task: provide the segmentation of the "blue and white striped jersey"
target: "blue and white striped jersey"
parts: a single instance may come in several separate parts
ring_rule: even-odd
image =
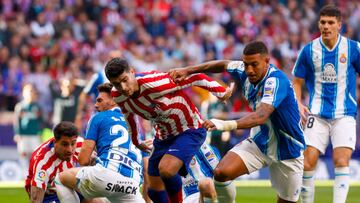
[[[132,144],[125,120],[121,112],[120,108],[117,107],[112,109],[95,114],[88,122],[85,139],[95,140],[98,157],[97,162],[105,167],[121,174],[127,177],[133,178],[141,183],[143,175],[141,151]]]
[[[204,177],[208,177],[212,178],[213,176],[213,171],[219,162],[221,158],[219,153],[217,149],[213,147],[208,144],[204,143],[200,148],[199,150],[192,159],[192,160],[189,165],[189,169],[188,173],[186,177],[182,177],[183,186],[183,190],[186,197],[193,194],[199,192],[198,187],[198,180]]]
[[[304,79],[310,95],[309,107],[312,114],[320,116],[327,119],[339,118],[345,116],[356,116],[356,72],[360,74],[360,43],[351,40],[339,35],[337,43],[331,51],[323,43],[321,37],[315,39],[304,47],[299,56],[293,70],[293,75]]]
[[[94,100],[95,101],[99,93],[98,92],[97,87],[102,84],[108,82],[108,80],[105,74],[105,72],[106,71],[102,70],[98,72],[94,74],[93,74],[90,80],[86,85],[83,90],[87,95],[93,96]]]
[[[284,73],[271,64],[269,65],[267,73],[261,81],[255,86],[249,82],[244,69],[244,63],[241,61],[233,61],[228,64],[227,69],[234,79],[240,82],[243,93],[251,108],[255,111],[257,106],[261,103],[271,104],[275,109],[266,123],[262,125],[251,128],[250,136],[264,154],[275,160],[283,160],[296,158],[301,155],[301,151],[305,149],[305,143],[300,121],[300,116],[294,91],[291,83]]]

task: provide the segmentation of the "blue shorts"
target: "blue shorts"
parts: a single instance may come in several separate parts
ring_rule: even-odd
[[[180,159],[184,164],[180,170],[179,170],[178,174],[182,176],[186,176],[188,167],[191,160],[193,156],[197,153],[201,146],[204,142],[206,137],[206,131],[203,127],[198,129],[189,129],[178,135],[164,140],[155,139],[153,143],[154,150],[149,159],[148,174],[151,176],[160,176],[158,166],[160,161],[165,154],[169,154],[176,157]]]

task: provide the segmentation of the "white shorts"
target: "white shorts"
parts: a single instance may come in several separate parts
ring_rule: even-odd
[[[307,145],[312,146],[319,150],[323,155],[327,147],[331,138],[333,149],[339,147],[346,147],[350,148],[354,150],[356,142],[356,122],[355,118],[348,116],[336,119],[329,120],[321,118],[317,116],[309,116],[306,123],[304,132],[305,140]]]
[[[200,197],[200,192],[197,192],[192,194],[188,196],[187,196],[183,199],[183,203],[199,203]]]
[[[80,169],[76,176],[78,182],[77,187],[82,195],[87,199],[91,199],[97,197],[105,197],[111,202],[122,202],[141,203],[145,202],[141,195],[139,182],[138,182],[133,179],[124,176],[120,174],[109,169],[105,168],[99,164],[94,166],[84,167]]]
[[[35,151],[41,144],[41,138],[39,135],[25,136],[21,136],[21,134],[17,143],[17,148],[19,153],[31,153]]]
[[[273,188],[276,189],[278,196],[282,199],[289,201],[297,201],[299,197],[302,182],[303,168],[303,156],[294,159],[284,160],[274,160],[267,156],[262,153],[255,143],[255,142],[250,139],[247,139],[233,147],[230,151],[235,153],[241,157],[245,164],[250,174],[251,173],[264,167],[269,167],[270,175],[270,180]]]

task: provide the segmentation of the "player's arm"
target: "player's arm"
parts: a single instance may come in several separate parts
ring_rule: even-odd
[[[307,116],[310,112],[307,106],[303,105],[302,102],[301,97],[302,99],[302,87],[304,83],[304,79],[303,78],[295,77],[293,80],[293,85],[297,101],[299,108],[300,113],[302,122],[304,124],[306,122]]]
[[[83,142],[79,156],[79,164],[82,166],[87,166],[91,165],[94,161],[92,156],[95,146],[95,141],[90,139],[87,139]]]
[[[182,81],[177,83],[178,87],[177,89],[183,89],[192,86],[197,86],[199,87],[207,90],[215,96],[221,100],[225,100],[229,98],[231,95],[234,88],[234,83],[231,83],[229,87],[225,88],[222,86],[216,81],[215,81],[210,77],[204,74],[193,74],[189,76],[189,77]]]
[[[139,131],[135,117],[135,114],[130,112],[124,114],[125,118],[128,128],[129,134],[131,137],[132,143],[138,148],[143,151],[149,152],[151,151],[151,147],[150,146],[152,143],[148,141],[142,142],[144,141],[140,141],[138,137]]]
[[[222,120],[216,119],[206,120],[203,124],[204,127],[209,130],[213,130],[228,131],[238,129],[242,129],[251,128],[260,125],[265,124],[268,119],[275,109],[272,105],[265,103],[260,103],[255,112],[250,113],[243,117],[237,120]]]
[[[30,202],[33,203],[42,203],[44,198],[45,192],[46,191],[41,188],[39,188],[35,186],[31,186],[30,193]]]
[[[197,65],[184,67],[185,68],[179,68],[170,70],[169,73],[170,77],[176,82],[184,81],[186,77],[192,74],[199,73],[219,73],[223,72],[231,61],[227,60],[213,60],[215,61],[211,61]]]

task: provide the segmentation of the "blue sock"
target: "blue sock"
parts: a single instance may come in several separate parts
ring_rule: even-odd
[[[150,198],[153,202],[160,203],[168,203],[168,198],[167,194],[165,190],[160,191],[156,191],[149,188],[148,190],[148,194]]]
[[[182,189],[182,183],[181,176],[177,174],[176,175],[170,178],[161,177],[165,185],[166,190],[169,194],[173,194],[178,192],[178,191]]]
[[[166,191],[168,195],[169,199],[171,203],[175,203],[182,202],[182,183],[180,175],[176,174],[176,175],[170,178],[161,177],[165,185]]]

